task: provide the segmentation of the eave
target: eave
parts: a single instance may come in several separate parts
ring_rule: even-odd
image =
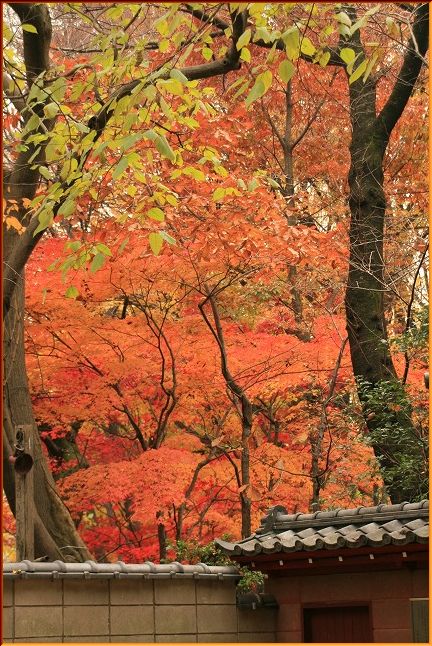
[[[232,558],[241,565],[248,565],[254,569],[258,569],[272,576],[288,576],[330,574],[365,571],[428,568],[428,543],[411,543],[406,545],[387,545],[379,547],[368,546],[355,548],[342,548],[334,550],[325,549],[312,551],[280,552],[268,554],[262,553],[251,556],[233,556]]]

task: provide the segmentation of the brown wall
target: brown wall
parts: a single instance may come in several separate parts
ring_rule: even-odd
[[[212,581],[184,579],[161,580],[125,579],[121,580],[49,579],[29,579],[4,580],[3,599],[3,642],[236,642],[275,642],[275,610],[261,609],[253,611],[238,610],[236,606],[235,581]]]
[[[272,578],[265,587],[276,597],[280,605],[276,630],[276,642],[302,642],[302,605],[313,604],[319,606],[353,604],[370,606],[374,642],[412,642],[410,598],[428,597],[428,576],[426,570],[415,570],[411,571],[407,570],[294,577]]]

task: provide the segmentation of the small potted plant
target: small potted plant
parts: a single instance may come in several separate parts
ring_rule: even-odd
[[[249,609],[255,609],[263,605],[262,600],[262,596],[264,589],[265,574],[258,570],[251,570],[246,567],[241,567],[239,571],[241,577],[237,585],[237,604],[240,608]]]
[[[241,567],[239,570],[241,577],[237,585],[237,606],[242,609],[250,609],[254,610],[258,608],[278,608],[278,602],[272,594],[264,593],[264,583],[267,575],[258,570],[251,570],[247,567]]]

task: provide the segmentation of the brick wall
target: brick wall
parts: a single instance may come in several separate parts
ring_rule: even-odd
[[[135,578],[102,580],[30,578],[4,581],[3,596],[3,642],[253,642],[275,642],[276,611],[272,609],[241,610],[236,607],[235,582],[228,580],[157,579],[149,580]]]
[[[269,580],[266,589],[275,596],[280,605],[276,628],[276,642],[302,642],[303,604],[314,604],[321,606],[351,603],[362,605],[369,605],[370,609],[374,642],[409,643],[413,641],[412,636],[410,598],[428,597],[428,575],[426,570],[405,570],[311,576],[274,578]]]

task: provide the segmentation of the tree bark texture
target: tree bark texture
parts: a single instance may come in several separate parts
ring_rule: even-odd
[[[80,538],[69,513],[58,493],[42,449],[39,434],[34,418],[25,362],[24,325],[25,298],[24,269],[14,267],[12,259],[20,237],[14,229],[4,230],[3,243],[4,265],[10,269],[9,280],[13,280],[13,289],[6,308],[7,313],[4,319],[4,383],[3,441],[4,451],[3,465],[4,471],[4,489],[12,511],[16,514],[15,487],[15,472],[7,457],[12,454],[15,437],[15,426],[21,424],[31,425],[34,455],[34,512],[35,534],[35,558],[47,556],[51,559],[81,561],[92,557]],[[30,24],[37,28],[37,33],[23,32],[26,71],[29,88],[37,76],[48,69],[49,61],[48,55],[51,36],[51,23],[47,6],[28,3],[10,4],[23,23]],[[14,166],[5,177],[4,198],[16,200],[19,208],[17,216],[22,224],[26,225],[27,215],[22,202],[23,198],[33,199],[39,180],[38,168],[32,169],[28,160],[35,151],[30,144],[27,150],[19,154]],[[44,161],[44,152],[42,146],[36,161]],[[25,124],[30,115],[25,112],[21,115]]]
[[[57,491],[55,483],[42,450],[39,434],[34,418],[25,365],[23,282],[15,290],[11,309],[5,320],[4,328],[5,394],[4,400],[3,423],[4,442],[6,449],[4,456],[4,489],[12,511],[16,514],[15,497],[13,491],[15,474],[12,466],[6,456],[13,453],[16,425],[28,424],[32,426],[33,449],[35,536],[35,557],[48,556],[51,560],[80,561],[92,558],[79,536],[71,517]]]
[[[350,85],[350,110],[352,130],[352,139],[350,148],[351,162],[349,174],[349,204],[351,215],[349,236],[350,248],[349,269],[345,303],[350,350],[354,374],[363,386],[358,388],[359,397],[364,410],[368,429],[373,436],[372,445],[376,456],[381,464],[386,482],[386,470],[394,467],[399,448],[395,437],[394,445],[386,432],[384,442],[379,439],[382,419],[412,435],[414,431],[406,395],[400,390],[405,403],[398,412],[389,400],[381,415],[367,415],[369,398],[373,389],[384,382],[399,382],[390,352],[386,328],[385,311],[384,245],[386,201],[384,186],[383,161],[390,135],[410,96],[421,69],[422,59],[427,50],[428,30],[428,5],[422,4],[415,9],[416,16],[413,27],[413,38],[409,41],[403,63],[391,94],[381,113],[376,115],[376,83],[370,76],[364,84],[362,77]],[[392,479],[386,483],[388,493],[394,503],[414,499],[418,494],[415,484],[407,486]],[[357,65],[365,58],[358,29],[345,44],[353,49],[359,57]]]

